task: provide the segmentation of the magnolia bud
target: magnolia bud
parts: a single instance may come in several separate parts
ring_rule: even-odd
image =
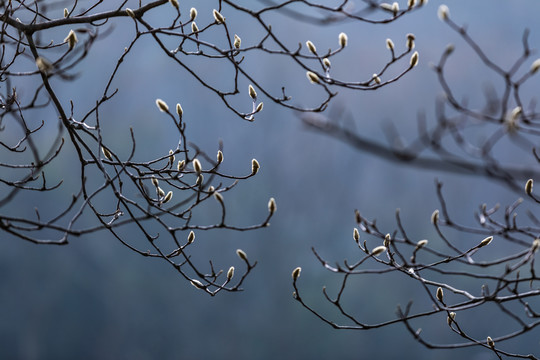
[[[439,211],[438,209],[434,211],[431,216],[431,223],[435,225],[436,224],[438,223],[439,219]]]
[[[532,194],[533,188],[533,179],[528,179],[525,186],[525,190],[526,194],[530,196]]]
[[[64,13],[64,18],[67,18],[69,16],[69,12],[67,8],[64,8],[63,15]]]
[[[415,40],[415,36],[412,34],[407,34],[407,40],[406,45],[409,50],[411,50],[413,49],[415,45],[414,40]]]
[[[408,7],[409,9],[413,7],[415,5],[416,1],[417,0],[408,0]]]
[[[134,19],[136,18],[136,16],[133,10],[129,8],[126,8],[125,10],[127,15]]]
[[[159,186],[159,182],[157,178],[154,177],[156,176],[152,176],[151,179],[152,184],[156,187],[158,187]]]
[[[189,231],[191,232],[188,235],[187,240],[187,244],[190,244],[194,242],[195,237],[195,233],[193,231]]]
[[[309,40],[306,43],[306,45],[308,49],[311,53],[316,54],[316,48],[314,44]]]
[[[410,65],[411,67],[415,67],[418,63],[419,57],[419,55],[417,51],[415,51],[411,57],[410,61]]]
[[[456,314],[455,312],[450,312],[448,317],[447,318],[447,322],[450,327],[455,318]]]
[[[486,341],[489,347],[493,348],[495,347],[495,343],[494,342],[490,336],[488,336]]]
[[[376,84],[381,84],[381,80],[377,74],[373,74],[372,79]]]
[[[174,162],[175,158],[174,153],[175,152],[171,149],[169,152],[169,163],[171,167]]]
[[[171,3],[171,5],[177,9],[179,9],[179,5],[178,0],[169,0],[169,3]]]
[[[191,279],[191,284],[198,289],[204,289],[204,285],[198,280],[194,279],[192,281]]]
[[[178,103],[176,105],[176,111],[179,117],[181,118],[183,114],[183,110],[182,106]]]
[[[169,191],[164,198],[162,202],[162,203],[166,203],[170,201],[172,199],[173,193],[172,191]]]
[[[328,58],[324,58],[323,61],[323,63],[327,70],[328,69],[331,67],[331,63],[329,59]]]
[[[444,5],[440,5],[438,9],[438,16],[442,21],[446,21],[448,19],[449,15],[449,9],[446,5],[442,4]]]
[[[202,172],[202,168],[201,164],[199,160],[195,158],[196,159],[193,159],[192,163],[194,171],[199,174]]]
[[[213,197],[214,195],[214,197],[219,203],[223,205],[224,202],[223,197],[219,192],[214,192]]]
[[[74,31],[72,30],[71,29],[67,36],[64,40],[64,42],[68,43],[69,50],[72,50],[78,41],[77,37]]]
[[[343,48],[347,46],[348,40],[348,36],[343,32],[341,32],[338,37],[339,41],[339,45]]]
[[[201,186],[204,180],[204,176],[201,174],[200,173],[197,177],[195,185],[197,186]]]
[[[383,244],[385,247],[389,247],[390,245],[391,238],[390,234],[386,234],[384,239]]]
[[[254,100],[256,100],[257,96],[257,94],[253,86],[250,84],[248,87],[248,92],[250,97]]]
[[[296,267],[292,272],[292,277],[293,281],[296,281],[300,275],[301,271],[301,267]]]
[[[236,252],[237,256],[241,259],[246,262],[248,261],[247,255],[243,250],[239,249],[237,249]]]
[[[263,102],[262,102],[258,104],[256,108],[255,112],[259,112],[262,111],[263,107]]]
[[[538,238],[534,240],[532,244],[532,252],[536,252],[540,247],[540,238]]]
[[[371,252],[371,253],[373,256],[377,256],[381,254],[382,253],[387,250],[387,247],[383,246],[376,246]]]
[[[46,59],[42,57],[37,57],[35,61],[36,63],[36,65],[39,71],[45,74],[49,73],[53,68],[53,65]]]
[[[169,111],[169,107],[168,106],[164,101],[160,99],[156,99],[156,104],[159,110],[163,112],[167,112]]]
[[[221,150],[218,150],[217,155],[217,163],[219,164],[223,162],[223,154]]]
[[[531,73],[533,74],[537,72],[540,68],[540,59],[536,59],[532,64],[530,70]]]
[[[213,10],[213,14],[215,21],[219,24],[221,24],[225,22],[225,19],[221,13],[220,13],[215,9]]]
[[[427,246],[428,240],[424,239],[425,240],[421,240],[417,242],[416,249],[419,249],[425,246],[426,244]]]
[[[260,165],[256,159],[252,159],[252,175],[258,174],[257,173],[260,168]]]
[[[195,21],[193,21],[191,25],[192,32],[195,33],[199,32],[199,29]]]
[[[436,297],[439,302],[443,302],[443,289],[440,287],[438,287],[436,291]]]
[[[237,50],[238,49],[241,47],[241,38],[239,36],[235,34],[234,37],[234,46]]]
[[[399,11],[399,4],[396,2],[394,2],[391,9],[394,15],[395,17]]]
[[[306,75],[310,82],[313,83],[319,83],[320,81],[318,75],[310,71],[307,71]]]
[[[163,189],[159,187],[157,187],[157,192],[160,198],[164,197],[165,195],[165,193]]]
[[[231,266],[228,271],[227,274],[227,280],[229,281],[233,278],[235,269],[233,266]]]
[[[182,171],[184,169],[185,165],[185,160],[179,160],[177,165],[177,169],[178,171]]]
[[[478,247],[481,247],[489,245],[493,239],[493,236],[488,236],[490,237],[487,237],[481,241]]]
[[[276,203],[274,198],[270,198],[269,202],[268,203],[268,209],[270,214],[273,214],[276,210]]]
[[[196,8],[192,7],[190,10],[190,19],[191,21],[195,20],[195,17],[196,19],[198,13]]]
[[[393,51],[394,49],[394,44],[392,40],[388,38],[387,40],[386,38],[386,46],[389,50]]]
[[[358,242],[360,238],[360,236],[359,232],[357,228],[354,228],[353,233],[353,237],[356,243],[357,242]]]
[[[103,155],[109,160],[112,161],[113,159],[112,155],[109,150],[104,147],[101,147]]]

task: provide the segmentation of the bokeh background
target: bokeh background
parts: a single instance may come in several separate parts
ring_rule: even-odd
[[[225,168],[232,173],[248,174],[252,157],[260,160],[261,172],[226,195],[230,218],[242,225],[258,222],[265,217],[268,197],[276,197],[278,210],[268,229],[242,233],[217,231],[196,234],[199,259],[212,258],[223,268],[242,265],[234,251],[241,247],[258,265],[245,284],[245,292],[210,297],[182,280],[168,264],[136,255],[104,232],[71,240],[69,246],[35,246],[2,234],[0,245],[0,357],[6,359],[320,359],[324,358],[345,359],[456,359],[459,355],[471,359],[492,359],[491,353],[476,349],[451,352],[427,350],[415,342],[401,325],[366,332],[333,330],[292,301],[291,269],[302,266],[300,282],[304,298],[326,314],[335,314],[324,301],[320,287],[335,289],[336,280],[319,265],[310,249],[314,247],[331,262],[359,258],[352,239],[354,209],[371,218],[377,218],[381,229],[394,230],[394,209],[399,208],[411,238],[435,238],[428,219],[437,206],[434,178],[444,181],[450,208],[460,220],[470,221],[479,204],[511,203],[518,195],[487,179],[418,170],[381,160],[371,154],[361,153],[338,141],[304,128],[297,114],[265,101],[265,108],[253,124],[240,120],[226,110],[217,97],[204,89],[166,58],[152,41],[141,40],[123,66],[114,85],[121,91],[100,113],[106,142],[113,143],[118,154],[127,153],[129,127],[134,127],[140,156],[165,155],[179,140],[156,124],[161,120],[153,102],[159,97],[171,104],[182,102],[190,140],[213,155],[221,138],[224,142]],[[407,33],[415,34],[421,64],[397,83],[375,92],[341,92],[330,111],[344,110],[362,133],[385,142],[382,125],[392,121],[405,137],[415,135],[417,113],[424,110],[430,122],[434,121],[434,103],[441,90],[429,62],[437,62],[448,43],[454,43],[457,49],[446,70],[457,94],[481,105],[484,86],[502,84],[477,60],[461,39],[437,18],[438,1],[432,1],[423,8],[387,26],[350,23],[323,26],[303,23],[282,15],[274,15],[274,30],[294,43],[313,40],[319,49],[335,47],[341,30],[349,34],[350,46],[332,62],[336,73],[366,78],[390,57],[384,41],[389,37],[403,50]],[[469,31],[496,63],[508,66],[520,53],[522,32],[529,27],[531,48],[540,48],[539,1],[454,0],[448,4],[454,21],[468,24]],[[102,39],[78,69],[81,77],[74,83],[55,82],[57,93],[66,102],[72,98],[82,114],[100,95],[117,59],[134,34],[131,19],[116,19],[111,33]],[[415,298],[419,288],[392,276],[372,276],[352,281],[347,303],[360,318],[373,321],[393,318],[396,305]],[[258,80],[275,90],[285,84],[298,103],[307,105],[321,93],[306,80],[304,71],[273,58],[261,57],[247,63]],[[256,39],[257,31],[224,9],[224,16],[246,44]],[[442,317],[439,322],[425,324],[425,330],[439,342],[456,341]],[[180,1],[184,11],[195,5],[199,10],[199,22],[210,21],[214,2]],[[67,159],[56,167],[58,177],[76,179],[77,170]],[[193,60],[193,66],[219,79],[227,69]],[[471,313],[480,334],[498,320]],[[516,347],[538,351],[538,333],[524,338]],[[172,17],[167,6],[151,12],[152,23]],[[20,203],[12,211],[31,211],[30,203]],[[69,29],[63,33],[50,32],[50,37],[61,41]],[[529,89],[531,97],[539,93],[534,87]]]

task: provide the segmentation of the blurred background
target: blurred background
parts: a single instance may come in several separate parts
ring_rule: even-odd
[[[253,157],[261,163],[261,172],[226,195],[229,220],[242,226],[258,222],[266,217],[268,197],[275,197],[278,208],[269,228],[250,232],[211,231],[198,233],[195,259],[213,259],[220,268],[243,265],[234,252],[240,247],[258,264],[240,293],[224,294],[212,298],[191,286],[163,261],[148,259],[131,252],[105,232],[72,239],[68,246],[37,246],[3,235],[0,244],[0,357],[7,359],[273,359],[278,358],[311,359],[333,358],[348,359],[455,359],[460,355],[473,360],[494,358],[484,350],[430,351],[417,344],[401,325],[366,332],[334,330],[303,309],[292,297],[291,270],[300,265],[303,270],[299,283],[305,300],[325,314],[336,315],[322,296],[321,287],[336,290],[337,279],[323,269],[312,254],[312,246],[330,262],[361,258],[352,239],[355,208],[369,218],[376,218],[381,229],[395,230],[394,209],[400,208],[404,224],[412,239],[436,239],[429,221],[432,211],[439,207],[435,193],[434,178],[444,181],[450,211],[459,219],[470,222],[479,204],[509,204],[519,197],[499,184],[480,178],[419,170],[381,160],[371,154],[357,152],[345,144],[304,128],[298,114],[265,101],[264,111],[251,123],[241,120],[228,111],[219,99],[174,65],[150,40],[141,40],[123,65],[113,85],[121,90],[100,112],[104,138],[120,154],[128,154],[128,129],[133,126],[138,144],[137,155],[146,159],[166,154],[179,140],[156,124],[162,119],[155,107],[155,98],[183,105],[188,139],[213,156],[221,139],[224,144],[224,169],[233,174],[249,174]],[[405,48],[406,33],[414,33],[421,64],[396,84],[371,92],[342,91],[328,111],[344,111],[365,135],[385,142],[382,125],[392,121],[406,138],[415,134],[417,113],[422,110],[433,123],[435,100],[442,92],[429,63],[436,63],[449,42],[457,48],[446,69],[457,96],[481,105],[485,85],[501,86],[500,80],[482,66],[461,39],[437,18],[437,0],[389,25],[372,25],[353,22],[325,26],[302,23],[281,14],[272,14],[274,30],[293,44],[311,39],[320,49],[335,48],[339,32],[347,32],[351,45],[331,63],[336,74],[366,79],[390,58],[384,39],[392,38],[398,50]],[[531,29],[530,47],[540,48],[539,1],[475,1],[455,0],[449,3],[451,17],[459,24],[468,24],[468,30],[493,60],[505,68],[521,53],[521,37],[525,28]],[[80,78],[73,83],[57,82],[53,84],[63,102],[75,101],[75,115],[85,113],[100,96],[116,61],[135,34],[132,19],[116,19],[111,33],[98,42],[79,68]],[[417,297],[418,286],[393,276],[370,276],[350,282],[347,304],[359,318],[377,322],[394,317],[395,307]],[[256,79],[274,90],[286,85],[295,103],[308,106],[322,93],[306,80],[304,71],[286,62],[265,56],[246,60]],[[246,46],[257,38],[257,33],[225,7],[223,14]],[[457,341],[441,316],[438,323],[418,323],[438,342]],[[181,1],[183,12],[196,5],[200,24],[211,21],[213,3]],[[193,66],[218,79],[226,69],[194,59]],[[523,338],[516,346],[524,352],[539,350],[538,333]],[[469,314],[481,333],[498,321],[476,313]],[[76,171],[68,160],[56,164],[57,177],[68,179]],[[149,13],[149,21],[157,25],[161,18],[171,20],[169,5]],[[24,213],[33,211],[32,198],[12,210]],[[51,38],[61,41],[69,29],[61,33],[50,32]],[[215,221],[210,214],[199,214],[201,220]],[[530,88],[531,97],[538,94],[537,88]],[[246,111],[252,105],[245,94]],[[43,118],[56,116],[44,110]]]

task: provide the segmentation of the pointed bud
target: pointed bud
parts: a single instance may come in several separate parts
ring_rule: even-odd
[[[300,275],[301,271],[301,267],[296,267],[292,272],[292,277],[293,281],[296,281]]]
[[[200,173],[197,177],[195,185],[197,186],[201,186],[204,180],[204,176],[201,174]]]
[[[172,6],[178,10],[179,8],[179,4],[178,0],[169,0],[169,4],[170,2]]]
[[[341,32],[338,37],[339,41],[339,45],[343,48],[347,46],[348,42],[348,36],[343,32]]]
[[[192,7],[190,10],[190,19],[191,21],[195,20],[195,17],[196,19],[198,13],[196,8]]]
[[[177,165],[177,169],[178,171],[182,171],[184,169],[185,165],[185,160],[179,160]]]
[[[423,247],[428,244],[428,240],[424,239],[425,240],[421,240],[417,242],[416,249],[419,249]]]
[[[532,194],[533,188],[533,179],[528,179],[525,186],[525,190],[526,194],[530,196]]]
[[[532,244],[532,251],[533,253],[537,251],[540,247],[540,238],[538,238],[534,240]]]
[[[196,159],[193,159],[192,163],[194,171],[199,174],[202,172],[202,168],[201,164],[199,160],[195,158]]]
[[[126,8],[125,10],[127,15],[134,19],[136,18],[136,16],[133,10],[129,8]]]
[[[227,280],[229,281],[233,278],[235,269],[233,266],[231,266],[228,271],[227,274]]]
[[[159,186],[159,182],[157,178],[154,177],[156,176],[152,176],[151,179],[152,184],[156,187],[158,187]]]
[[[416,0],[408,0],[408,7],[409,9],[413,7],[416,3]]]
[[[217,164],[221,164],[222,163],[224,158],[223,155],[222,151],[220,150],[218,150],[217,155]]]
[[[190,231],[190,233],[188,235],[187,240],[187,244],[191,244],[193,243],[195,239],[195,235],[194,231]]]
[[[217,24],[221,24],[225,22],[225,17],[215,9],[213,11],[213,15],[215,20]]]
[[[439,20],[445,21],[448,19],[449,15],[449,10],[448,6],[444,5],[440,5],[438,9],[438,17],[441,19]]]
[[[532,64],[530,70],[531,73],[534,74],[540,69],[540,59],[536,59]]]
[[[390,245],[391,238],[390,234],[386,234],[383,242],[383,245],[388,248]]]
[[[408,49],[408,50],[412,50],[415,46],[415,36],[412,34],[407,34],[407,38],[406,45]]]
[[[256,173],[259,171],[260,167],[260,165],[256,159],[252,159],[252,175],[258,174]]]
[[[195,33],[199,32],[199,29],[195,21],[193,21],[191,25],[192,32]]]
[[[213,197],[214,195],[214,197],[219,203],[223,205],[224,204],[224,200],[222,195],[218,192],[214,192]]]
[[[276,203],[274,198],[270,198],[269,202],[268,203],[268,209],[270,214],[271,214],[275,213],[276,209]]]
[[[376,84],[381,84],[381,80],[377,74],[373,74],[372,79]]]
[[[357,244],[360,238],[360,235],[358,229],[356,228],[354,228],[353,233],[353,238]]]
[[[72,50],[78,41],[77,37],[74,31],[72,30],[71,29],[64,41],[65,42],[68,44],[69,50]]]
[[[414,67],[418,64],[419,56],[418,52],[416,50],[411,57],[410,62],[410,67]]]
[[[394,44],[392,40],[388,38],[387,40],[386,38],[386,46],[389,50],[393,51],[394,49]]]
[[[313,83],[319,83],[320,81],[318,75],[310,71],[307,71],[306,75],[310,82]]]
[[[450,312],[448,317],[447,318],[447,322],[450,327],[455,318],[456,314],[455,312]]]
[[[324,58],[323,61],[323,63],[326,69],[329,69],[331,67],[331,63],[329,59],[328,58]]]
[[[387,247],[383,246],[378,246],[373,249],[372,249],[371,253],[373,256],[377,256],[381,254],[382,253],[387,250]]]
[[[170,201],[172,199],[173,193],[172,191],[169,191],[164,198],[162,202],[162,203],[166,203]]]
[[[183,109],[181,105],[178,102],[176,105],[176,112],[181,119],[183,114]]]
[[[436,291],[436,297],[438,301],[442,303],[443,301],[443,289],[440,287],[438,287]]]
[[[257,113],[261,111],[262,111],[263,107],[263,102],[262,102],[258,104],[255,111]]]
[[[104,147],[102,147],[102,152],[106,159],[110,160],[111,162],[113,159],[112,155],[109,150]]]
[[[489,245],[493,239],[493,236],[488,236],[490,237],[487,237],[481,241],[478,247],[483,247]]]
[[[169,112],[169,108],[168,106],[164,101],[160,99],[156,99],[155,103],[159,110],[163,112]]]
[[[309,51],[314,54],[316,55],[316,48],[314,44],[309,40],[307,42],[306,40],[306,45]]]
[[[165,193],[163,189],[159,187],[157,187],[157,192],[159,197],[161,198],[165,196]]]
[[[237,249],[236,252],[237,256],[241,259],[246,262],[248,262],[247,254],[242,250],[241,249]]]
[[[252,85],[250,84],[248,87],[248,92],[250,97],[254,100],[256,100],[257,96],[257,93]]]
[[[191,279],[191,284],[198,289],[204,289],[204,285],[198,280],[194,279],[192,281]]]
[[[234,37],[234,46],[237,50],[238,49],[241,47],[241,38],[239,36],[235,34]]]
[[[394,2],[391,9],[394,15],[395,17],[399,11],[399,6],[398,2]]]
[[[169,152],[169,165],[172,166],[172,163],[173,165],[175,159],[174,152],[172,149]]]
[[[486,341],[488,346],[492,348],[496,347],[495,346],[495,343],[494,342],[490,336],[488,336]]]
[[[438,223],[439,219],[439,211],[438,209],[434,211],[431,216],[431,222],[434,226],[435,225]]]
[[[64,18],[67,18],[69,16],[69,12],[67,8],[64,8],[63,15],[64,13]]]
[[[42,57],[37,57],[35,63],[36,61],[36,65],[39,71],[45,74],[48,74],[53,68],[53,66],[49,61]]]

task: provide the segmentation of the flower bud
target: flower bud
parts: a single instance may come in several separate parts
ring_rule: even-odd
[[[537,251],[540,247],[540,238],[538,238],[534,240],[532,244],[532,251],[533,253]]]
[[[256,100],[257,96],[257,94],[253,86],[250,84],[248,87],[248,92],[250,97],[254,100]]]
[[[309,51],[314,54],[316,55],[316,48],[314,44],[309,40],[306,43],[306,45]]]
[[[399,6],[398,2],[394,2],[391,9],[394,15],[395,17],[399,11]]]
[[[190,231],[190,233],[188,235],[187,240],[187,244],[189,244],[193,243],[195,238],[195,234],[194,231]]]
[[[383,246],[376,246],[371,252],[371,253],[373,256],[377,256],[381,254],[382,253],[387,250],[387,247]]]
[[[348,36],[343,32],[341,32],[338,37],[339,41],[339,45],[343,48],[347,46],[348,40]]]
[[[526,194],[530,196],[532,194],[533,188],[533,179],[528,179],[525,186],[525,190]]]
[[[133,10],[129,8],[126,8],[125,10],[127,15],[134,19],[136,18],[136,16]]]
[[[170,201],[172,199],[173,193],[172,191],[169,191],[164,198],[163,197],[162,203],[166,203]]]
[[[152,184],[156,187],[158,187],[159,186],[159,182],[157,178],[154,177],[156,176],[152,176],[151,179]]]
[[[260,167],[260,165],[256,159],[252,159],[252,175],[258,174],[256,173],[259,171]]]
[[[169,163],[171,167],[174,162],[175,158],[174,153],[175,152],[171,149],[169,152]]]
[[[111,162],[113,159],[112,155],[109,150],[104,147],[101,147],[102,152],[106,159],[110,160]]]
[[[486,341],[488,346],[492,348],[496,347],[495,346],[495,343],[494,342],[490,336],[488,336]]]
[[[183,114],[183,110],[182,106],[178,103],[176,105],[176,112],[180,118],[181,118]]]
[[[241,259],[246,262],[248,261],[247,255],[243,250],[239,249],[237,249],[236,252],[237,256]]]
[[[200,173],[197,177],[195,185],[197,186],[201,186],[204,180],[204,176],[201,174]]]
[[[331,67],[331,63],[329,59],[328,58],[324,58],[323,61],[323,63],[326,69],[329,69]]]
[[[231,266],[228,271],[227,274],[227,280],[229,281],[233,278],[235,269],[233,266]]]
[[[177,169],[178,171],[182,171],[184,169],[185,165],[185,160],[179,160],[177,165]]]
[[[455,318],[456,314],[455,312],[450,312],[448,317],[447,318],[447,322],[450,327]]]
[[[487,237],[481,241],[478,247],[483,247],[489,245],[493,239],[493,236],[488,236],[490,237]]]
[[[191,279],[191,284],[198,289],[204,289],[204,285],[198,280],[194,279],[192,281]]]
[[[440,5],[438,9],[438,17],[441,19],[439,20],[445,21],[448,19],[449,15],[449,10],[448,6],[444,5]]]
[[[178,10],[179,8],[179,4],[178,0],[169,0],[169,3]]]
[[[169,107],[168,106],[164,101],[160,99],[156,99],[156,104],[159,110],[163,112],[167,112],[169,111]]]
[[[292,272],[292,277],[293,281],[296,281],[300,275],[301,271],[301,267],[296,267]]]
[[[69,12],[67,8],[64,8],[63,15],[64,13],[64,18],[67,18],[69,16]]]
[[[357,228],[354,228],[353,231],[353,240],[354,238],[355,242],[358,242],[360,238],[360,236],[359,232]]]
[[[190,10],[190,19],[191,21],[195,20],[196,16],[197,18],[198,13],[196,8],[192,7]]]
[[[393,51],[394,49],[394,44],[392,40],[388,38],[386,40],[386,46],[389,50]]]
[[[222,195],[218,192],[214,192],[213,197],[214,195],[214,197],[219,203],[223,205],[224,204],[224,200]]]
[[[157,187],[157,192],[160,198],[164,197],[165,195],[165,193],[163,189],[159,187]]]
[[[377,74],[373,74],[372,79],[376,84],[381,84],[381,80],[379,76]]]
[[[35,61],[36,63],[36,65],[39,71],[45,74],[48,74],[53,69],[53,65],[46,59],[42,57],[37,57]]]
[[[413,7],[415,5],[416,1],[417,0],[408,0],[408,7],[409,9]]]
[[[222,163],[224,158],[223,155],[222,151],[220,150],[218,150],[217,155],[217,163],[220,164]]]
[[[262,111],[263,107],[263,102],[262,102],[258,104],[255,111],[255,112],[259,113],[258,112]]]
[[[67,36],[64,40],[64,42],[68,43],[69,50],[72,50],[78,41],[77,37],[74,31],[72,30],[70,30]]]
[[[217,24],[221,24],[225,22],[225,17],[215,9],[213,11],[213,15],[215,20]]]
[[[438,287],[436,291],[436,297],[438,301],[442,303],[443,301],[443,289],[440,287]]]
[[[201,164],[199,160],[195,158],[196,159],[193,159],[192,163],[194,171],[199,174],[202,172],[202,168]]]
[[[276,203],[274,198],[270,198],[269,202],[268,203],[268,209],[270,214],[271,214],[275,213],[276,209]]]
[[[435,225],[438,223],[439,219],[439,211],[438,209],[434,211],[431,216],[431,222],[434,226]]]
[[[427,246],[428,240],[424,239],[419,241],[418,241],[416,245],[416,249],[419,249],[425,246],[426,244]]]
[[[407,34],[407,38],[406,45],[409,50],[412,50],[415,46],[415,42],[414,44],[415,38],[416,37],[412,34]]]
[[[419,55],[417,51],[415,51],[411,57],[410,61],[410,65],[411,67],[415,67],[418,63],[419,57]]]
[[[391,238],[390,234],[386,234],[383,242],[383,245],[388,248],[390,245]]]
[[[536,59],[532,64],[530,70],[531,73],[534,74],[540,69],[540,59]]]
[[[195,33],[199,32],[199,29],[195,21],[193,21],[191,25],[192,32]]]
[[[319,83],[320,81],[318,75],[310,71],[307,71],[306,75],[310,82],[313,83]]]
[[[238,49],[241,47],[241,38],[239,36],[235,34],[234,37],[234,46],[237,50]]]

